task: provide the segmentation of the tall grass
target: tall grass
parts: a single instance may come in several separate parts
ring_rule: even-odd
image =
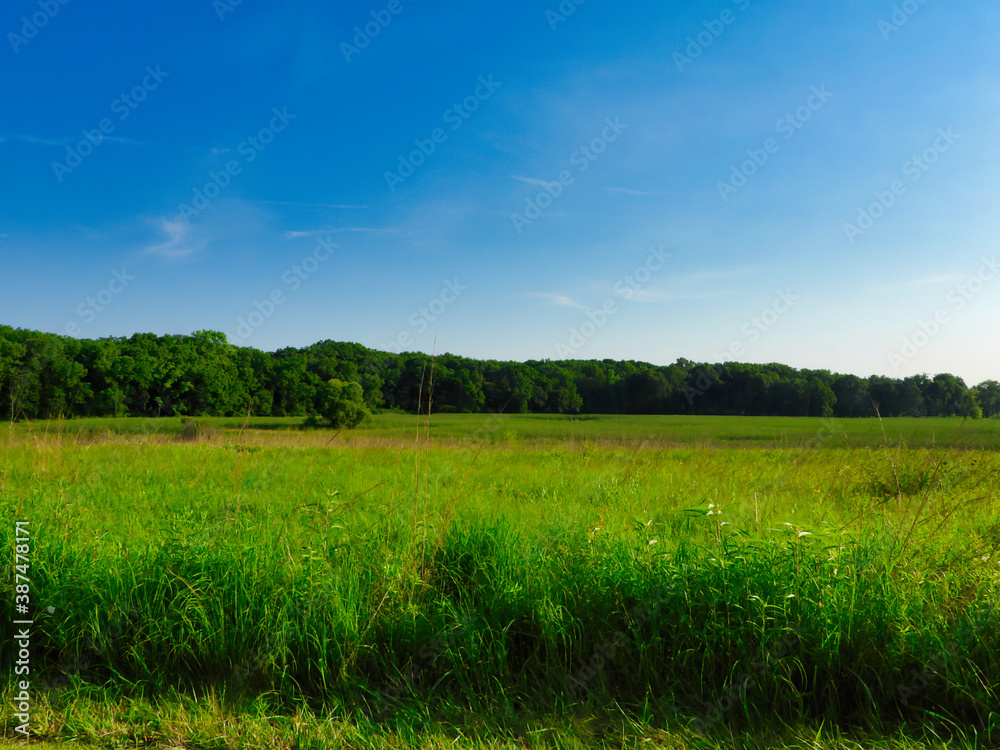
[[[180,691],[195,696],[210,692],[242,705],[261,696],[288,711],[303,703],[362,722],[424,728],[456,712],[492,716],[618,710],[649,721],[674,721],[704,733],[822,722],[873,729],[914,721],[1000,739],[1000,587],[996,453],[894,448],[846,450],[542,449],[512,451],[481,438],[465,448],[419,444],[419,484],[414,486],[413,457],[392,448],[295,448],[218,444],[87,444],[53,437],[5,444],[0,559],[12,566],[13,520],[30,519],[33,533],[32,597],[36,610],[32,657],[39,681],[59,694],[96,687],[146,700]],[[11,664],[11,641],[0,641],[0,659]],[[13,620],[13,591],[7,586],[2,595]]]
[[[505,414],[433,414],[433,431],[420,433],[434,444],[465,443],[486,424],[489,428],[481,432],[489,444],[511,447],[581,447],[588,443],[602,447],[633,446],[644,443],[675,447],[797,448],[806,445],[855,448],[883,448],[885,441],[917,448],[944,447],[995,450],[1000,443],[1000,419],[967,420],[960,418],[871,418],[841,419],[776,417],[589,415]],[[176,440],[186,431],[203,440],[215,433],[232,433],[247,424],[255,443],[272,445],[289,443],[321,445],[329,438],[321,430],[307,429],[301,417],[177,417],[169,418],[79,418],[16,424],[12,428],[18,436],[41,433],[71,435],[82,441],[104,441],[120,436],[145,436],[155,443]],[[391,441],[402,449],[412,450],[415,437],[415,415],[387,412],[337,438],[344,445],[372,444],[377,441]],[[426,408],[417,418],[426,426]]]

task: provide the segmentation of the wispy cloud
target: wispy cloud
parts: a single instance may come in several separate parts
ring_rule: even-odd
[[[645,191],[613,186],[606,187],[607,192],[620,193],[629,195],[646,196],[657,196],[670,195],[675,193],[668,191]]]
[[[695,291],[675,293],[671,292],[660,292],[624,287],[626,288],[616,288],[613,293],[618,296],[633,302],[652,304],[661,304],[673,301],[709,299],[733,295],[732,291],[705,291],[699,292]]]
[[[905,286],[924,286],[929,285],[952,284],[963,281],[966,277],[956,274],[943,274],[933,275],[934,274],[915,279],[906,283]]]
[[[378,231],[373,228],[363,227],[349,227],[345,228],[328,229],[312,230],[293,230],[284,232],[282,236],[288,239],[307,237],[317,237],[346,232],[369,232]]]
[[[613,291],[614,295],[627,299],[628,301],[644,303],[663,303],[669,296],[662,293],[639,289],[616,287]]]
[[[366,209],[370,207],[366,205],[334,204],[326,203],[292,202],[286,201],[264,200],[251,201],[257,203],[294,206],[317,207],[345,209]]]
[[[75,144],[85,139],[79,135],[65,137],[49,138],[18,134],[0,136],[0,142],[11,141],[15,140],[38,145],[60,147]],[[131,139],[108,135],[104,135],[98,143],[108,142],[129,145],[149,145],[142,142]]]
[[[51,146],[59,146],[68,145],[70,139],[60,138],[46,138],[13,134],[15,135],[8,135],[0,136],[0,142],[19,141],[40,145]]]
[[[512,178],[521,182],[532,186],[544,188],[554,184],[552,181],[547,181],[534,178],[517,176],[512,174]]]
[[[207,244],[207,238],[198,235],[197,231],[190,223],[179,218],[169,219],[161,217],[157,223],[160,230],[168,238],[164,242],[145,248],[144,252],[169,258],[177,258],[186,256],[203,250]]]
[[[581,309],[591,309],[586,306],[577,302],[571,298],[557,293],[531,292],[524,292],[520,296],[537,298],[547,300],[552,306],[563,306]]]
[[[686,284],[701,281],[708,281],[722,279],[726,279],[743,276],[753,273],[756,269],[752,267],[732,267],[709,271],[698,271],[678,276],[671,278],[678,283]]]

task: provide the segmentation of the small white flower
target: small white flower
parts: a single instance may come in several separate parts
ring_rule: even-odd
[[[658,543],[658,540],[656,539],[650,539],[647,546],[650,546]]]
[[[805,531],[800,531],[797,533],[797,537],[801,538],[802,536],[811,535],[811,532]]]

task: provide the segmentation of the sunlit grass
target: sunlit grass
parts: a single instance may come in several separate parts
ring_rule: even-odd
[[[522,449],[544,445],[569,447],[649,444],[657,446],[790,448],[800,446],[846,448],[877,447],[902,443],[910,447],[946,447],[995,450],[1000,446],[1000,419],[927,418],[843,419],[772,417],[589,415],[513,414],[440,414],[433,417],[429,438],[432,443],[456,443]],[[182,439],[215,440],[238,433],[245,425],[249,431],[243,435],[256,444],[318,445],[329,441],[332,431],[303,428],[302,417],[256,417],[138,418],[80,418],[17,424],[12,428],[16,434],[72,434],[79,440],[107,440],[116,436],[145,437],[154,442]],[[355,429],[340,432],[336,440],[343,445],[380,445],[411,446],[423,417],[398,413],[384,413]]]
[[[538,435],[496,434],[531,419],[481,429],[484,418],[441,419],[444,439],[414,443],[415,418],[384,415],[391,437],[318,431],[240,430],[241,424],[216,424],[204,433],[145,433],[110,424],[78,430],[13,427],[0,445],[3,563],[12,566],[13,520],[32,521],[32,596],[37,612],[31,659],[54,690],[41,705],[54,734],[93,739],[112,724],[125,732],[121,708],[96,713],[91,725],[73,715],[99,705],[131,706],[127,715],[162,717],[146,734],[177,738],[188,732],[164,717],[186,715],[192,735],[218,730],[230,743],[266,746],[265,729],[301,713],[310,738],[337,728],[342,746],[379,746],[388,736],[466,737],[473,747],[592,745],[624,731],[622,745],[680,746],[751,730],[758,736],[789,726],[822,726],[891,734],[896,726],[933,725],[938,733],[998,739],[1000,666],[1000,518],[997,513],[1000,454],[954,447],[914,448],[895,444],[863,447],[813,440],[817,423],[798,425],[782,449],[705,447],[701,434],[681,447],[662,437],[620,438],[613,418],[604,433],[556,438],[577,423],[544,419]],[[223,716],[237,716],[254,738],[218,729]],[[592,717],[599,729],[572,728],[580,717]],[[9,664],[11,643],[3,641],[0,658]],[[13,590],[3,591],[11,613]]]

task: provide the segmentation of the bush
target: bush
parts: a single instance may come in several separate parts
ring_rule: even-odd
[[[331,379],[319,387],[315,403],[315,409],[333,428],[346,427],[352,428],[372,417],[364,401],[362,387],[357,383]]]

